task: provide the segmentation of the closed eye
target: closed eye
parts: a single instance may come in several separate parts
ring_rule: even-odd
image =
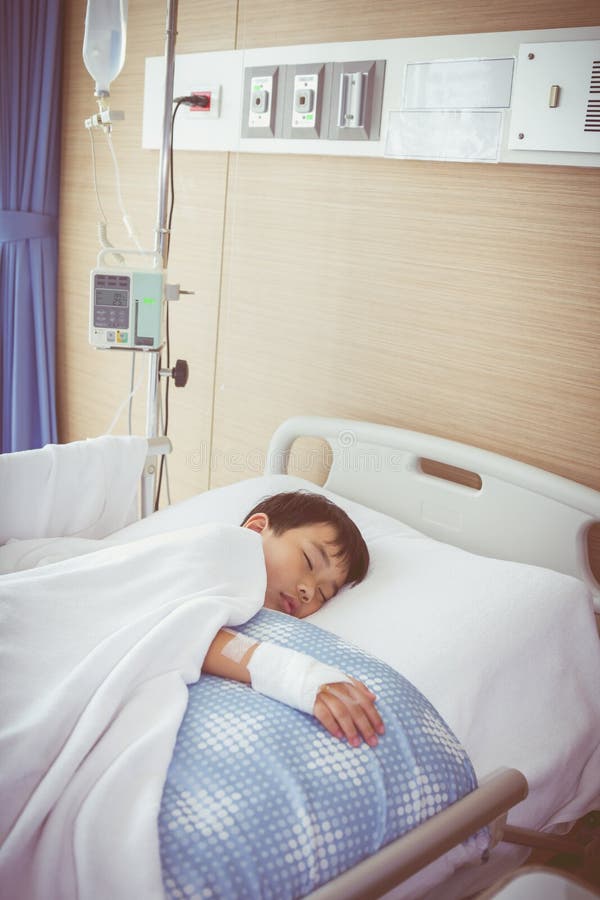
[[[321,596],[323,603],[324,603],[327,601],[327,597],[326,597],[321,589],[319,589],[319,592]]]
[[[312,571],[313,570],[313,566],[311,561],[306,552],[303,551],[303,554],[310,570]]]

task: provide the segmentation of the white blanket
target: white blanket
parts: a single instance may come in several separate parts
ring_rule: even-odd
[[[133,522],[137,517],[136,507],[139,479],[142,473],[147,451],[147,439],[142,437],[103,436],[62,445],[48,445],[40,449],[0,455],[0,545],[10,538],[32,538],[74,535],[91,538],[101,538]]]
[[[135,897],[151,900],[163,897],[157,828],[157,818],[164,779],[187,698],[186,684],[197,680],[206,650],[220,626],[241,624],[257,612],[263,603],[266,578],[260,536],[232,525],[206,525],[105,549],[71,560],[0,578],[0,896],[5,900],[69,900],[130,900]]]

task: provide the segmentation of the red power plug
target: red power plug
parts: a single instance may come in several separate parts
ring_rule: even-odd
[[[212,91],[205,90],[203,91],[192,91],[190,96],[198,97],[199,101],[198,105],[190,106],[190,112],[195,113],[210,113],[211,109],[212,95]]]

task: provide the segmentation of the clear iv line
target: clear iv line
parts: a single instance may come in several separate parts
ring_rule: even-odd
[[[162,463],[164,467],[165,483],[168,505],[171,505],[170,485],[169,481],[168,460],[166,454],[163,457]],[[158,394],[159,416],[161,433],[165,434],[163,407],[163,400],[161,391],[159,390]]]
[[[88,129],[90,135],[92,155],[92,164],[93,182],[98,212],[104,224],[107,225],[108,221],[101,202],[98,188],[97,177],[96,158],[94,138],[93,133],[93,128]]]
[[[121,212],[123,222],[125,226],[129,236],[138,250],[143,252],[143,249],[135,232],[131,224],[125,208],[121,188],[121,182],[119,166],[114,147],[110,130],[106,130],[105,134],[114,165],[115,175],[115,183],[119,208]]]
[[[137,392],[141,386],[145,376],[142,374],[133,390],[126,396],[118,408],[114,417],[109,427],[105,433],[106,435],[110,435],[118,420],[125,406],[129,401]]]

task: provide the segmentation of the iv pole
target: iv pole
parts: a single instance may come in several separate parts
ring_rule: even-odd
[[[166,36],[165,43],[165,80],[161,147],[159,161],[157,221],[155,231],[154,251],[161,255],[163,268],[167,268],[169,238],[168,225],[168,209],[171,137],[173,125],[172,119],[175,61],[175,49],[177,30],[178,0],[167,0]],[[158,438],[159,380],[159,352],[149,353],[146,410],[146,435],[150,440]],[[147,459],[142,477],[141,494],[141,513],[143,518],[153,511],[157,462],[157,456],[152,456]],[[159,448],[159,452],[167,452],[168,441],[165,448]]]

